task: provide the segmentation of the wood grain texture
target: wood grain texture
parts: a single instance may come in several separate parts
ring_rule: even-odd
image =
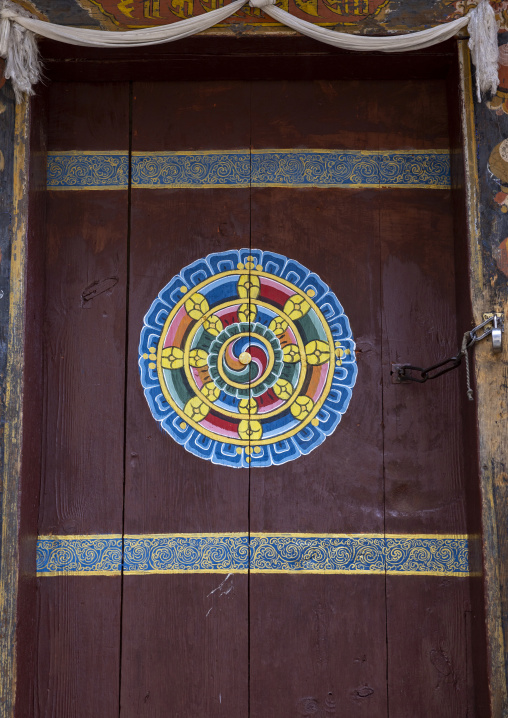
[[[68,81],[88,82],[92,76],[110,82],[130,80],[137,82],[160,81],[167,82],[168,78],[184,81],[253,80],[335,80],[339,79],[373,81],[390,80],[396,77],[398,81],[430,79],[443,79],[457,49],[454,40],[416,52],[404,52],[402,61],[400,54],[350,52],[326,46],[322,43],[296,34],[289,37],[280,36],[260,38],[245,36],[241,38],[217,37],[202,35],[184,39],[178,42],[136,49],[134,56],[130,49],[115,48],[113,63],[110,49],[77,47],[41,39],[39,46],[45,63],[45,73],[49,81]],[[418,99],[412,96],[408,98],[408,104]]]
[[[383,533],[383,453],[381,375],[380,251],[379,216],[382,199],[377,190],[350,190],[271,188],[252,190],[252,247],[272,250],[299,261],[325,281],[336,294],[350,322],[357,349],[358,375],[350,405],[335,432],[316,450],[282,466],[251,470],[251,528],[252,532]],[[384,576],[315,576],[251,576],[250,615],[251,715],[256,718],[286,715],[388,715],[386,675],[386,620]],[[310,147],[317,148],[379,149],[379,121],[375,99],[371,112],[365,83],[304,82],[257,83],[253,88],[253,149]]]
[[[120,643],[119,638],[121,577],[81,577],[63,576],[50,579],[39,579],[38,634],[38,666],[35,691],[34,718],[110,718],[119,714],[119,663]]]
[[[357,343],[358,376],[349,408],[334,433],[315,451],[283,466],[251,471],[251,531],[256,532],[270,531],[350,533],[383,531],[382,436],[382,416],[381,393],[373,387],[379,387],[381,331],[379,304],[379,274],[371,268],[379,265],[379,235],[377,215],[379,200],[375,190],[303,190],[266,188],[252,190],[252,246],[277,252],[297,260],[320,276],[336,294],[349,318],[354,338]],[[360,446],[362,457],[360,465],[357,458]]]
[[[89,192],[49,193],[47,213],[48,221],[48,239],[46,256],[45,351],[45,417],[44,462],[41,489],[39,532],[43,534],[121,533],[122,522],[124,393],[127,192]],[[106,280],[112,280],[105,285],[108,289],[88,300],[88,293]]]
[[[157,426],[148,408],[138,376],[138,344],[144,316],[159,291],[186,265],[210,253],[249,245],[249,191],[219,188],[212,190],[132,190],[130,252],[129,341],[126,443],[125,533],[212,532],[248,531],[248,472],[214,465],[190,454]],[[121,701],[121,717],[181,715],[248,715],[248,581],[246,576],[190,575],[124,576]],[[248,111],[249,93],[245,84],[196,83],[190,84],[170,83],[133,87],[133,151],[248,148]]]
[[[414,193],[387,190],[383,195],[384,201],[380,216],[382,243],[383,371],[385,442],[386,533],[463,533],[467,531],[458,371],[421,385],[391,383],[390,368],[392,363],[406,363],[426,367],[456,354],[458,350],[455,297],[453,212],[449,192],[439,190]]]
[[[124,410],[128,203],[128,192],[89,191],[85,192],[47,192],[47,241],[45,249],[43,455],[39,524],[39,534],[81,534],[122,533],[124,466]],[[38,674],[36,679],[34,716],[58,718],[118,715],[119,704],[121,579],[109,577],[57,577],[39,584]],[[49,150],[79,150],[129,149],[128,85],[52,85],[49,94]]]
[[[325,717],[332,716],[387,716],[385,608],[385,576],[327,576],[317,574],[306,576],[277,576],[253,575],[250,580],[251,604],[251,661],[251,718],[277,718],[284,715]]]
[[[508,601],[506,572],[508,549],[505,511],[508,498],[506,475],[507,456],[505,434],[507,360],[505,348],[501,354],[494,355],[486,341],[475,350],[475,373],[477,394],[478,449],[481,497],[482,541],[488,660],[490,710],[493,718],[505,716],[508,709],[507,676],[508,656],[508,627],[506,616]],[[468,227],[470,288],[474,323],[480,323],[484,311],[502,311],[507,319],[508,301],[506,282],[497,282],[497,276],[486,282],[493,260],[492,251],[483,250],[491,236],[480,215],[480,190],[477,160],[477,147],[470,59],[469,51],[465,43],[459,43],[462,131],[467,182],[466,187]]]
[[[15,715],[20,718],[30,716],[34,703],[35,678],[37,663],[37,602],[36,547],[41,465],[42,421],[42,352],[43,303],[39,300],[44,294],[44,274],[39,270],[44,264],[46,217],[45,181],[46,177],[46,136],[40,129],[47,119],[47,97],[45,93],[32,99],[30,110],[30,143],[31,155],[29,168],[28,223],[26,250],[26,288],[25,315],[27,340],[24,349],[24,382],[26,389],[23,399],[23,451],[21,469],[21,488],[19,502],[19,572],[17,619],[17,658]]]
[[[122,522],[124,409],[128,200],[127,191],[48,192],[47,212],[48,232],[46,252],[45,345],[45,439],[39,529],[39,533],[121,533]],[[128,149],[129,111],[127,84],[67,85],[55,84],[49,91],[49,150],[83,150]]]
[[[121,717],[162,718],[166,716],[205,715],[210,718],[248,715],[248,649],[247,575],[191,575],[125,576],[124,581]]]
[[[387,609],[388,687],[389,717],[396,718],[433,715],[437,718],[455,718],[459,716],[480,715],[473,712],[469,669],[467,651],[467,635],[469,631],[466,613],[469,607],[467,579],[414,576],[386,576]]]
[[[28,100],[16,105],[15,118],[13,173],[13,216],[9,296],[9,324],[8,329],[4,417],[5,423],[3,429],[5,442],[3,458],[2,495],[1,577],[0,592],[0,622],[2,626],[0,661],[0,704],[7,718],[13,715],[15,702],[17,641],[16,629],[17,625],[19,566],[19,498],[22,461],[23,413],[24,401],[25,291],[27,215],[28,207],[28,160],[30,117]]]
[[[252,104],[255,114],[252,137],[253,148],[296,148],[377,150],[428,149],[445,149],[449,147],[445,83],[441,80],[424,82],[387,80],[379,82],[318,80],[303,82],[294,80],[281,82],[259,82],[253,85]]]

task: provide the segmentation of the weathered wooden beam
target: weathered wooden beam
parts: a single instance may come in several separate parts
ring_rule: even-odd
[[[29,104],[27,100],[16,106],[14,130],[12,217],[11,231],[12,239],[10,269],[9,314],[5,392],[5,411],[2,513],[2,535],[0,559],[0,707],[2,718],[9,718],[13,715],[16,690],[16,656],[17,600],[19,569],[19,498],[23,429],[23,421],[25,318],[25,270],[28,193],[28,166]]]
[[[482,507],[484,592],[485,592],[491,710],[492,718],[505,718],[508,714],[506,671],[506,627],[503,623],[508,597],[508,542],[506,536],[506,507],[508,503],[508,486],[506,470],[508,463],[508,444],[506,440],[506,378],[508,370],[507,351],[494,355],[487,340],[479,344],[475,351],[475,365],[479,453],[479,470]],[[471,299],[475,324],[482,322],[484,311],[502,311],[505,315],[508,307],[508,288],[506,284],[495,291],[492,284],[486,281],[485,262],[482,246],[481,202],[477,157],[476,133],[470,57],[466,41],[459,41],[459,51],[466,185],[469,226],[469,258]]]

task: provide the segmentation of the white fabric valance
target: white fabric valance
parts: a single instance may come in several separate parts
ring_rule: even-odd
[[[39,20],[9,0],[0,0],[0,56],[6,59],[5,77],[11,79],[18,101],[24,92],[31,94],[40,76],[40,64],[35,36],[40,36],[69,44],[91,47],[102,47],[131,48],[175,41],[203,31],[223,21],[247,4],[260,8],[273,19],[302,34],[329,45],[355,51],[401,52],[425,48],[451,38],[464,27],[469,26],[471,56],[476,67],[478,100],[482,99],[480,92],[496,91],[498,83],[497,54],[497,25],[494,12],[488,0],[480,0],[479,5],[467,15],[450,22],[418,32],[399,35],[378,37],[353,35],[330,30],[300,19],[275,6],[275,0],[236,0],[228,5],[201,15],[166,25],[123,32],[106,31],[63,26]]]

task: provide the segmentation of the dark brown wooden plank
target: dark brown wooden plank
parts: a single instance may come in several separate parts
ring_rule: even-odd
[[[385,445],[386,533],[465,533],[467,529],[465,518],[465,488],[463,478],[458,370],[423,385],[391,383],[390,363],[406,363],[427,367],[457,353],[456,301],[455,296],[453,213],[449,193],[441,190],[422,190],[418,192],[386,190],[383,194],[383,206],[380,216],[382,239],[382,297],[384,328],[383,365]]]
[[[144,82],[177,78],[181,81],[192,80],[272,80],[285,79],[308,80],[381,80],[440,79],[445,76],[455,51],[455,41],[451,40],[419,51],[400,54],[351,52],[337,49],[295,33],[288,36],[256,37],[243,35],[241,39],[234,37],[203,35],[187,38],[178,42],[135,49],[115,49],[113,63],[111,49],[77,47],[41,39],[40,46],[45,63],[46,76],[51,80],[88,82],[92,78],[99,80]],[[413,102],[416,98],[412,96],[408,102]]]
[[[350,533],[383,531],[382,437],[381,394],[373,389],[380,382],[380,345],[379,278],[372,269],[379,263],[378,216],[380,200],[375,190],[291,189],[264,188],[252,190],[252,246],[277,252],[300,262],[327,283],[336,294],[348,317],[357,346],[358,375],[350,405],[335,432],[320,446],[309,454],[282,466],[253,470],[251,478],[251,531]],[[357,458],[361,446],[361,463]]]
[[[441,80],[427,82],[403,81],[376,81],[315,81],[258,82],[253,87],[252,105],[256,120],[253,124],[253,148],[289,148],[397,150],[410,149],[446,149],[449,144],[446,105],[446,84]]]
[[[385,447],[386,533],[463,534],[467,532],[466,499],[470,491],[464,469],[459,375],[457,371],[422,385],[398,385],[391,383],[389,363],[413,363],[419,366],[428,366],[456,353],[458,340],[454,254],[453,209],[449,193],[423,191],[414,198],[403,192],[387,192],[381,215],[384,337],[383,363]],[[467,579],[431,577],[389,576],[387,580],[389,695],[390,714],[400,716],[417,712],[423,704],[427,713],[438,716],[466,715],[474,711],[473,654],[471,639],[471,598]]]
[[[382,398],[379,390],[381,362],[381,318],[379,304],[379,215],[382,199],[375,189],[316,189],[269,188],[252,190],[252,247],[274,251],[298,261],[317,274],[335,292],[348,317],[357,346],[358,375],[349,408],[334,433],[312,452],[282,466],[251,470],[251,528],[252,532],[325,533],[383,533],[383,475]],[[251,716],[308,715],[387,715],[386,692],[386,641],[384,575],[251,575]],[[253,89],[253,148],[316,148],[379,149],[376,99],[370,112],[370,94],[361,83],[308,82],[258,83]]]
[[[128,84],[124,82],[60,82],[51,84],[49,88],[49,96],[50,118],[47,129],[48,135],[48,151],[60,150],[128,150],[129,119]]]
[[[34,715],[38,718],[65,718],[69,716],[107,718],[118,715],[119,656],[120,648],[119,634],[121,577],[63,576],[39,579],[39,604],[38,608],[39,628],[39,657],[34,706]]]
[[[63,190],[48,192],[44,315],[44,426],[39,534],[122,534],[124,462],[124,410],[128,191]],[[121,585],[120,577],[44,577],[39,580],[40,614],[38,642],[38,669],[35,704],[36,715],[54,718],[117,715],[119,698]],[[128,86],[124,84],[53,85],[49,99],[49,150],[128,150]]]
[[[408,715],[431,715],[440,718],[455,718],[459,716],[482,715],[474,712],[474,687],[472,683],[470,647],[468,643],[469,625],[468,580],[453,577],[397,576],[387,576],[387,591],[388,620],[387,624],[388,646],[389,718],[401,718]]]
[[[130,251],[129,344],[126,443],[125,534],[248,532],[248,472],[214,465],[189,453],[160,428],[150,412],[141,387],[137,363],[139,338],[144,316],[160,290],[187,265],[210,253],[249,245],[249,189],[196,189],[178,190],[133,188]],[[121,716],[126,717],[166,715],[169,707],[173,715],[192,713],[209,716],[229,715],[246,716],[248,683],[247,576],[229,576],[226,589],[214,591],[227,578],[223,574],[205,575],[124,576]],[[249,149],[249,87],[244,83],[198,83],[133,86],[133,151],[212,149]]]
[[[251,575],[251,718],[277,718],[284,715],[328,717],[333,716],[387,716],[385,612],[384,607],[385,576],[323,575],[289,576]]]
[[[122,524],[125,315],[127,208],[127,191],[57,191],[49,193],[47,214],[48,220],[45,320],[45,432],[39,527],[39,534],[121,533]]]
[[[201,575],[124,576],[124,588],[121,715],[148,718],[167,715],[204,715],[214,718],[221,716],[247,716],[248,690],[248,649],[247,575]]]

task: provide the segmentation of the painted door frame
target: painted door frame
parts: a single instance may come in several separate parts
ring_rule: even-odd
[[[0,593],[0,618],[2,626],[0,654],[0,718],[14,718],[17,679],[16,672],[20,657],[21,637],[30,632],[32,623],[26,620],[27,605],[35,609],[35,603],[27,599],[35,584],[35,536],[27,535],[24,527],[25,515],[37,515],[23,479],[23,495],[21,491],[24,466],[38,457],[22,453],[23,439],[40,419],[30,411],[37,374],[31,362],[33,352],[25,337],[26,320],[37,288],[27,271],[28,252],[32,252],[28,236],[33,233],[27,217],[37,216],[37,150],[30,154],[33,104],[26,100],[16,107],[15,115],[11,234],[12,238],[5,413],[5,446],[3,479]],[[505,440],[501,419],[505,410],[505,399],[499,388],[505,383],[508,366],[507,354],[493,355],[486,341],[476,348],[475,361],[476,394],[483,533],[482,544],[491,712],[492,718],[506,718],[508,714],[504,636],[502,616],[508,601],[508,586],[502,583],[500,559],[508,554],[508,546],[502,530],[508,516],[500,507],[508,505],[508,444]],[[482,235],[471,68],[467,41],[461,38],[458,42],[463,157],[467,211],[469,258],[469,286],[475,323],[481,322],[483,313],[492,309],[505,312],[508,305],[508,286],[501,305],[492,306],[493,296],[490,285],[485,282],[481,249]]]

